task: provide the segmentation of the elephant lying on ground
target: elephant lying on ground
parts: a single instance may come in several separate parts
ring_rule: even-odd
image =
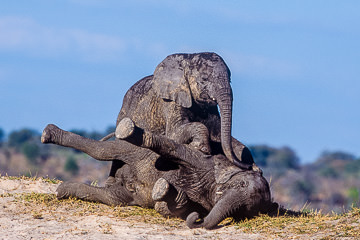
[[[121,119],[128,117],[134,121],[136,125],[148,131],[166,136],[180,143],[187,143],[205,153],[218,154],[223,154],[236,165],[245,169],[251,168],[254,162],[249,150],[240,142],[231,136],[232,120],[232,103],[233,97],[230,82],[230,71],[223,59],[218,54],[205,52],[193,54],[174,54],[167,57],[157,66],[153,74],[140,80],[129,89],[124,98],[122,107],[117,118],[117,125]],[[119,167],[121,167],[121,162],[115,160],[110,172],[109,183]],[[221,114],[220,118],[219,109]]]
[[[272,203],[268,183],[262,175],[261,171],[245,170],[234,165],[222,154],[208,155],[185,144],[179,144],[165,136],[152,133],[136,127],[130,119],[126,118],[119,122],[116,131],[117,139],[113,141],[102,142],[82,137],[76,134],[64,131],[53,125],[49,125],[44,129],[41,140],[44,143],[52,143],[80,150],[99,160],[117,160],[121,157],[125,164],[117,170],[114,183],[108,187],[96,187],[80,183],[71,183],[65,182],[58,187],[58,198],[76,197],[88,201],[95,201],[111,205],[127,204],[154,208],[164,215],[177,216],[187,220],[187,225],[191,228],[198,227],[213,228],[226,217],[232,217],[236,220],[255,216],[260,212],[268,212],[277,207],[277,203]],[[163,166],[167,165],[167,171],[160,171],[154,166]],[[205,219],[197,221],[199,217]]]

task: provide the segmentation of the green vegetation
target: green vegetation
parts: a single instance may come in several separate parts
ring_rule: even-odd
[[[254,146],[250,146],[251,151],[255,159],[257,164],[262,167],[266,167],[276,169],[298,169],[300,165],[299,159],[296,155],[294,151],[288,147],[283,147],[278,149],[264,145],[256,145]]]
[[[3,129],[0,128],[0,146],[1,146],[5,136],[5,131],[4,133]]]
[[[78,173],[79,169],[79,167],[74,156],[69,156],[66,161],[66,162],[64,166],[64,170],[71,173],[71,174],[76,175]]]
[[[351,206],[360,207],[360,203],[359,199],[360,197],[359,193],[359,189],[355,187],[350,187],[347,192],[349,201],[350,201]]]
[[[26,142],[24,143],[23,143],[21,148],[23,153],[31,163],[36,164],[36,160],[40,155],[40,148],[37,143],[31,142]]]
[[[38,135],[34,130],[28,129],[25,128],[18,131],[14,131],[9,134],[8,139],[8,145],[11,147],[19,148],[25,143],[34,140],[35,136],[39,136]]]

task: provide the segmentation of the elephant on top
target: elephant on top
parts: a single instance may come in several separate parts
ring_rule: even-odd
[[[164,135],[179,143],[185,143],[207,154],[213,154],[224,153],[229,160],[240,168],[249,169],[254,162],[249,150],[240,142],[231,136],[232,120],[232,105],[233,97],[230,82],[230,71],[223,59],[215,53],[206,52],[193,54],[174,54],[167,57],[157,66],[153,74],[138,81],[128,90],[124,98],[122,107],[118,115],[116,126],[123,118],[128,117],[134,121],[137,126],[155,134]],[[122,166],[120,162],[114,161],[110,172],[109,183],[115,175],[118,168]]]

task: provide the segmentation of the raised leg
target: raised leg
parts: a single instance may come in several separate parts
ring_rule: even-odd
[[[92,157],[98,160],[106,161],[117,160],[122,160],[126,163],[126,160],[130,160],[131,154],[136,151],[135,146],[124,141],[119,140],[103,142],[83,137],[79,135],[63,130],[52,124],[49,124],[44,130],[42,134],[41,139],[42,143],[51,143],[59,145],[76,149],[88,154]]]
[[[141,147],[150,149],[158,154],[162,156],[169,157],[174,162],[179,161],[179,162],[192,164],[193,166],[197,166],[201,164],[207,165],[206,160],[208,155],[206,155],[200,151],[192,148],[185,144],[180,144],[173,140],[165,136],[161,135],[152,134],[151,132],[138,128],[131,119],[127,118],[123,118],[119,123],[117,127],[115,132],[115,136],[120,139],[123,139],[133,144]]]

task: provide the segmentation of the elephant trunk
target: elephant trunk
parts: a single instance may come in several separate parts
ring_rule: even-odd
[[[223,88],[217,92],[216,97],[217,103],[219,107],[221,116],[221,142],[222,148],[226,157],[232,162],[239,167],[245,169],[250,169],[251,165],[243,163],[236,157],[233,151],[232,144],[232,137],[231,133],[232,123],[232,93],[231,88]]]
[[[234,211],[238,210],[239,207],[241,207],[241,201],[238,200],[240,199],[236,199],[236,205],[233,198],[230,202],[228,198],[224,199],[220,200],[212,209],[208,215],[204,218],[203,219],[199,218],[199,214],[196,212],[189,214],[186,220],[186,223],[189,228],[198,228],[202,227],[208,229],[212,229],[214,228],[222,221],[233,214]],[[237,205],[239,206],[234,206]]]

